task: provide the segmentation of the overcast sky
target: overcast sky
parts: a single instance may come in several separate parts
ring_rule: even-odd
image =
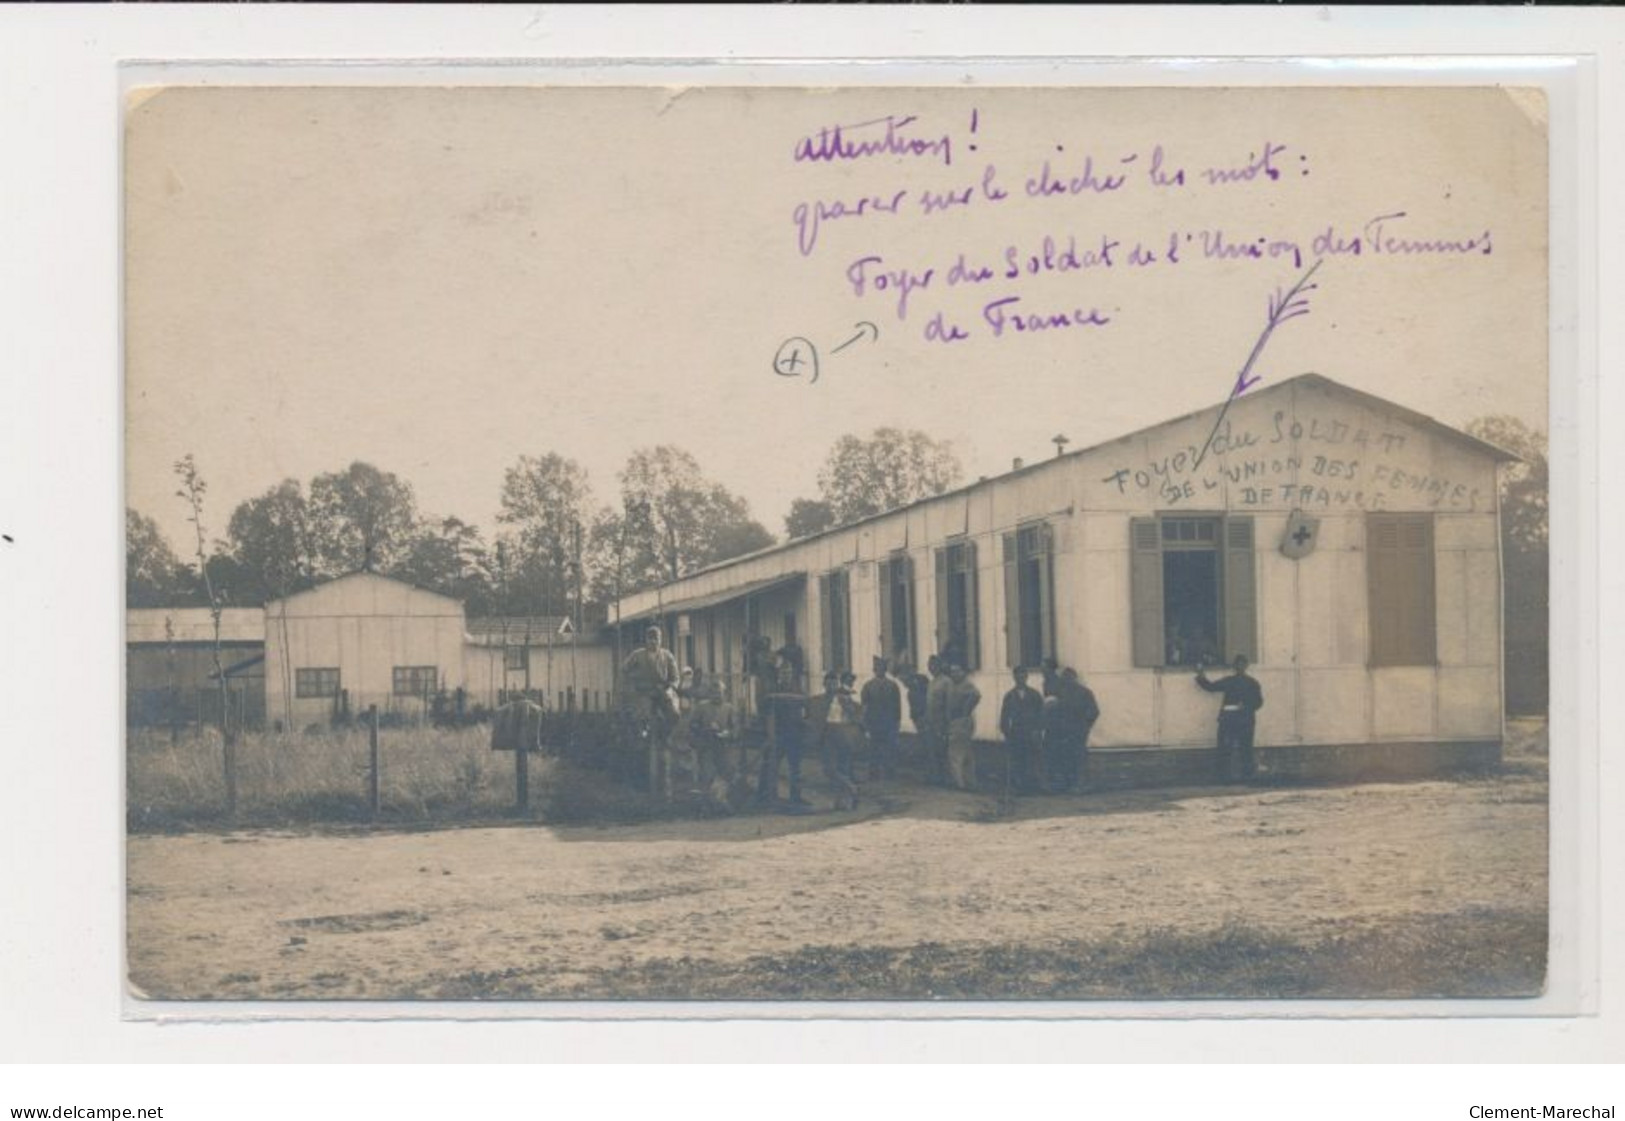
[[[1081,447],[1223,400],[1264,325],[1267,300],[1323,256],[1309,314],[1279,328],[1253,370],[1265,383],[1312,370],[1455,424],[1505,411],[1546,426],[1545,127],[1539,100],[1498,91],[691,90],[211,88],[149,94],[130,110],[127,137],[127,498],[183,546],[186,527],[168,465],[191,451],[211,486],[211,528],[219,535],[234,504],[275,484],[366,460],[408,479],[425,511],[463,516],[492,532],[503,470],[520,455],[554,451],[584,463],[602,500],[614,500],[616,472],[632,448],[668,442],[687,448],[776,534],[792,498],[813,495],[818,464],[840,434],[899,424],[954,441],[971,478],[1049,454],[1058,431]],[[932,278],[899,312],[896,290],[855,292],[847,273],[864,256]],[[995,336],[984,305],[1015,296],[1004,308],[1098,322]],[[1056,266],[1074,239],[1081,268],[1004,278],[1007,248],[1040,259],[1048,235]],[[819,381],[775,374],[775,352],[797,335],[820,350]],[[1215,260],[1216,232],[1231,246],[1276,241],[1273,257]],[[1128,264],[1136,241],[1164,257],[1170,234],[1183,246],[1180,263]],[[919,192],[968,189],[970,201],[926,215]],[[959,254],[995,271],[984,283],[947,283]],[[1148,171],[1160,145],[1164,175],[1185,168],[1186,184],[1152,187]],[[947,343],[925,337],[936,313],[970,337]],[[1453,242],[1424,252],[1384,251],[1384,242]],[[1205,168],[1248,173],[1209,185]],[[866,320],[879,330],[837,351]]]

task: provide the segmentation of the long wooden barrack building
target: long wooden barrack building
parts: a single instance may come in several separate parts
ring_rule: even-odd
[[[912,505],[724,563],[625,598],[611,611],[626,649],[651,620],[664,624],[680,661],[731,682],[737,697],[749,704],[745,658],[754,638],[803,648],[811,681],[831,667],[866,674],[873,655],[901,656],[922,667],[930,654],[946,650],[967,664],[985,699],[976,719],[978,739],[997,739],[997,703],[1014,665],[1054,661],[1077,668],[1104,710],[1093,737],[1095,747],[1164,754],[1212,747],[1215,703],[1190,680],[1195,668],[1246,654],[1267,695],[1257,728],[1261,765],[1279,774],[1415,772],[1498,760],[1503,731],[1503,628],[1497,469],[1510,454],[1403,406],[1307,373],[1112,441],[1042,461]]]

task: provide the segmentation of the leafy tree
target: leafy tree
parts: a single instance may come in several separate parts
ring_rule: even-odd
[[[342,471],[317,476],[311,483],[309,504],[315,549],[325,576],[360,571],[389,572],[404,559],[418,524],[412,487],[393,474],[358,460]]]
[[[491,558],[478,528],[455,517],[429,518],[422,520],[407,547],[404,557],[391,574],[462,601],[470,615],[486,615],[493,610]]]
[[[821,501],[830,509],[834,524],[844,524],[942,493],[959,484],[964,471],[950,443],[934,440],[921,431],[885,427],[874,430],[866,439],[851,434],[841,437],[830,451],[817,477]]]
[[[235,579],[246,599],[262,603],[311,587],[323,573],[319,567],[315,529],[310,507],[299,481],[288,478],[260,496],[240,502],[228,521],[227,540],[230,556],[240,570]]]
[[[1501,520],[1505,616],[1504,630],[1507,706],[1513,712],[1536,713],[1546,711],[1548,699],[1549,635],[1548,630],[1549,608],[1548,442],[1546,435],[1513,416],[1493,415],[1476,419],[1467,425],[1466,432],[1519,456],[1521,460],[1500,469]]]
[[[553,453],[540,456],[523,456],[505,473],[498,521],[514,528],[504,547],[507,590],[521,588],[528,601],[539,606],[542,613],[559,612],[575,600],[577,552],[586,552],[586,537],[598,515],[586,471],[576,462]]]
[[[127,507],[126,514],[126,603],[133,608],[178,606],[197,602],[197,591],[189,569],[179,558],[153,519]]]
[[[719,484],[705,478],[695,457],[682,449],[665,445],[634,451],[621,473],[622,513],[610,517],[620,523],[606,530],[611,539],[624,538],[621,569],[623,590],[677,578],[698,568],[772,544],[773,536],[751,517],[748,504]]]
[[[828,503],[821,500],[798,498],[793,501],[785,520],[786,536],[792,540],[812,535],[833,527],[836,523],[833,509]]]

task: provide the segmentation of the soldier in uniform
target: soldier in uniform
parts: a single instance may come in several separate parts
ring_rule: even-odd
[[[1013,672],[1014,685],[1003,697],[1000,714],[1000,730],[1006,744],[1007,766],[1013,773],[1011,777],[1016,791],[1023,794],[1035,793],[1042,785],[1042,764],[1038,756],[1042,736],[1043,697],[1028,685],[1029,669],[1019,665]]]
[[[928,661],[930,679],[927,689],[923,740],[926,748],[929,782],[945,784],[948,776],[947,757],[947,741],[948,727],[947,702],[953,683],[940,656],[934,654]]]
[[[675,657],[662,646],[662,630],[657,626],[647,628],[645,645],[632,652],[622,664],[621,673],[626,707],[633,718],[646,724],[652,741],[651,787],[670,796],[670,738],[679,718],[677,690],[679,671]]]
[[[1196,684],[1207,692],[1222,694],[1222,701],[1218,716],[1216,774],[1220,782],[1231,781],[1238,764],[1242,781],[1250,781],[1256,774],[1253,746],[1256,712],[1264,706],[1263,692],[1258,681],[1246,673],[1250,663],[1244,655],[1237,655],[1232,664],[1232,674],[1216,681],[1208,680],[1205,666],[1195,676]]]
[[[792,808],[800,809],[808,807],[801,794],[801,757],[807,719],[807,698],[797,690],[795,669],[776,657],[778,680],[767,699],[769,715],[769,734],[763,748],[756,797],[757,804],[770,805],[777,800],[779,770],[781,756],[788,767],[789,803]]]
[[[1075,669],[1066,667],[1060,670],[1056,686],[1056,694],[1061,713],[1062,738],[1058,760],[1059,772],[1057,784],[1062,792],[1077,793],[1087,784],[1089,771],[1088,740],[1092,730],[1100,715],[1100,709],[1094,694],[1081,681]]]
[[[858,792],[854,771],[854,758],[860,724],[860,713],[851,688],[843,682],[840,674],[830,670],[824,677],[824,693],[808,705],[808,720],[818,744],[825,774],[833,790],[834,808],[838,810],[857,808]]]
[[[700,786],[714,802],[730,803],[732,789],[742,764],[739,754],[737,718],[733,707],[726,699],[721,682],[713,679],[704,686],[689,718],[689,740],[696,757],[697,778]]]
[[[898,741],[902,712],[902,693],[897,682],[887,675],[887,663],[883,657],[875,657],[872,664],[874,676],[864,684],[860,697],[863,724],[869,744],[869,780],[873,782],[895,777]]]
[[[949,779],[952,785],[961,790],[974,790],[976,780],[973,735],[974,731],[974,714],[981,698],[979,691],[969,679],[963,666],[955,664],[949,670],[951,686],[947,694],[947,765]]]

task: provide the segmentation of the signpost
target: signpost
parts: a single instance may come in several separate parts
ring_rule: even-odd
[[[369,808],[371,819],[376,820],[379,814],[381,801],[380,786],[379,714],[377,704],[371,704],[368,713],[369,741],[369,769],[368,790]]]
[[[509,702],[498,710],[493,724],[491,746],[493,750],[513,750],[515,754],[516,812],[523,815],[528,813],[530,805],[529,791],[528,758],[531,753],[541,749],[541,741],[543,708],[528,698],[521,698]]]

